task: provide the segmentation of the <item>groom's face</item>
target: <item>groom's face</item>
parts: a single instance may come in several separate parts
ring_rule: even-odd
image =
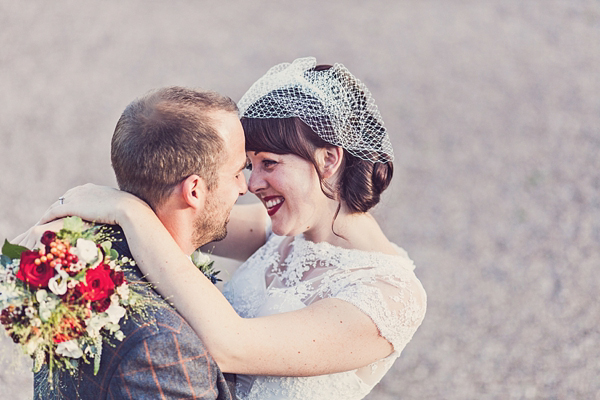
[[[199,246],[211,241],[223,240],[227,233],[226,226],[229,220],[229,215],[239,195],[246,194],[247,186],[243,172],[246,163],[245,142],[243,129],[237,114],[224,111],[215,111],[211,116],[214,122],[214,127],[225,141],[224,152],[221,163],[218,168],[218,182],[216,187],[208,193],[205,209],[196,222],[196,233],[198,237]]]

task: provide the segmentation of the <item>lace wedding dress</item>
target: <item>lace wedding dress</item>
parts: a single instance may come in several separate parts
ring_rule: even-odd
[[[237,397],[242,400],[307,399],[347,400],[364,398],[392,366],[423,320],[426,308],[426,295],[419,281],[413,273],[414,265],[404,250],[397,248],[398,255],[393,255],[340,248],[327,243],[314,243],[307,240],[301,235],[294,237],[284,259],[279,255],[285,237],[271,235],[267,243],[243,264],[225,286],[224,293],[237,312],[243,317],[256,317],[297,310],[323,298],[335,298],[344,300],[356,306],[374,321],[383,337],[393,345],[394,352],[387,357],[357,370],[312,377],[290,377],[237,375]]]

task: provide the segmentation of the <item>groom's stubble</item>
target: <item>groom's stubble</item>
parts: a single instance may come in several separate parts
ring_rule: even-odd
[[[225,213],[219,211],[219,201],[213,193],[207,198],[207,202],[205,212],[194,221],[194,245],[198,248],[210,242],[223,240],[227,234],[227,224],[229,221],[229,214],[231,210],[229,210]]]

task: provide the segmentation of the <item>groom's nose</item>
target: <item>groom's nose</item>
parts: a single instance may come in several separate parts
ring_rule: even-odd
[[[239,190],[239,194],[240,196],[246,194],[248,190],[248,187],[245,176],[244,174],[240,174],[238,181],[240,186]]]

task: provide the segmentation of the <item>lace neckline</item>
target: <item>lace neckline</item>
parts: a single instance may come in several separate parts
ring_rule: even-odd
[[[314,242],[305,238],[304,234],[299,234],[294,237],[293,241],[290,242],[294,252],[300,251],[301,253],[310,254],[310,253],[317,254],[328,254],[335,253],[347,255],[354,255],[371,258],[375,257],[384,260],[390,260],[407,259],[408,256],[405,250],[393,243],[392,244],[395,248],[398,254],[388,254],[376,251],[372,251],[357,249],[351,249],[338,246],[325,241],[321,242]]]
[[[268,269],[265,285],[269,288],[273,283],[267,275],[274,274],[287,287],[295,286],[308,279],[307,284],[323,273],[336,271],[341,272],[365,267],[376,268],[394,268],[400,266],[405,270],[414,271],[414,264],[404,250],[394,244],[398,254],[394,255],[378,252],[355,249],[349,249],[334,245],[328,242],[313,242],[305,238],[302,233],[293,238],[288,245],[289,249],[284,256],[278,251],[275,261]],[[273,242],[273,247],[279,247],[286,238],[285,236],[278,236]],[[314,275],[317,270],[321,272]]]

